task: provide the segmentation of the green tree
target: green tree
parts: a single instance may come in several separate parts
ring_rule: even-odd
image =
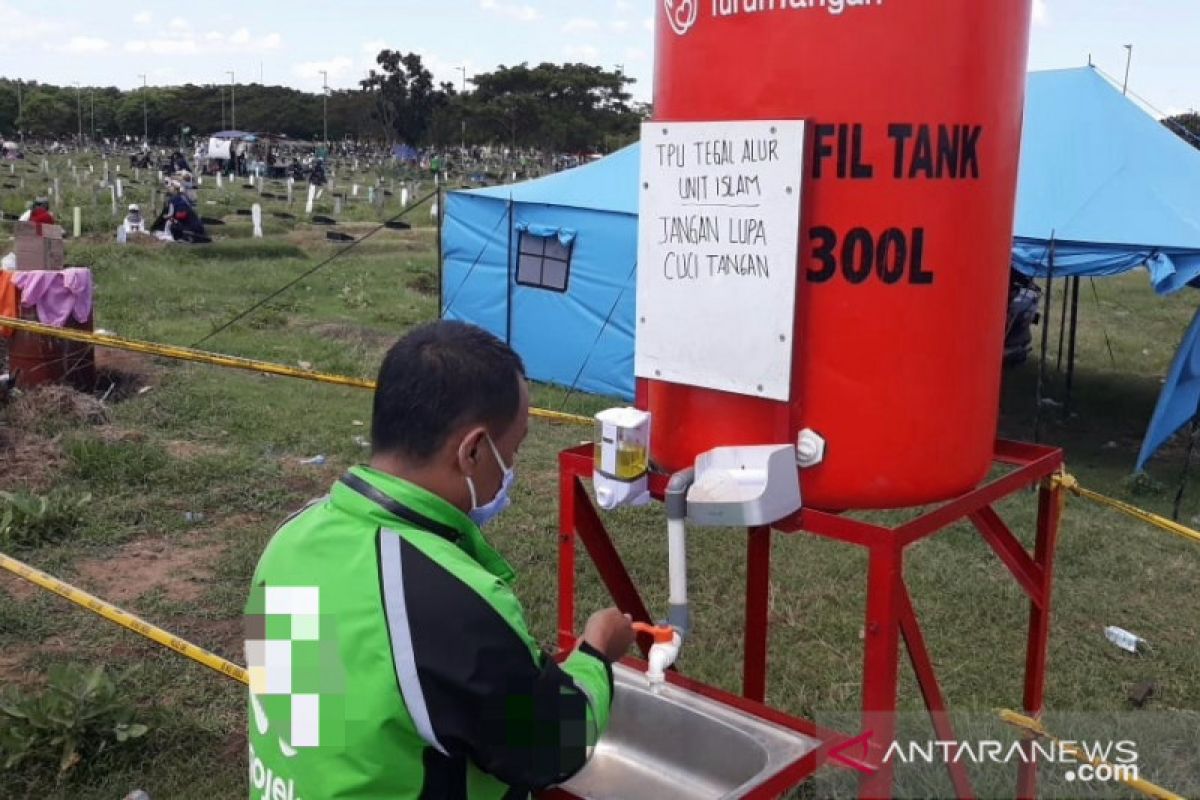
[[[67,102],[59,92],[41,88],[24,98],[23,112],[19,125],[22,129],[35,135],[51,137],[66,136],[77,131],[76,104]]]
[[[0,137],[15,138],[17,125],[18,111],[18,103],[17,88],[15,84],[9,81],[0,81]]]
[[[1162,121],[1166,126],[1194,147],[1200,148],[1200,113],[1192,111],[1187,113],[1166,118]]]
[[[425,68],[419,55],[415,53],[402,54],[385,48],[377,57],[378,71],[372,68],[367,79],[359,82],[363,89],[371,94],[375,102],[375,116],[388,140],[393,143],[397,140],[410,145],[424,144],[436,110],[445,104],[453,88],[447,84],[435,86],[432,74]]]
[[[497,139],[516,147],[533,147],[561,151],[608,149],[615,143],[623,143],[636,136],[640,117],[630,106],[631,96],[626,88],[634,81],[621,73],[585,64],[562,64],[543,63],[531,68],[526,63],[475,76],[476,91],[472,95],[470,120]]]

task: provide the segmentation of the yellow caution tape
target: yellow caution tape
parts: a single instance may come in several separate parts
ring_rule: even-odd
[[[249,677],[245,669],[209,651],[190,643],[119,608],[11,557],[0,552],[0,567],[35,585],[50,591],[87,610],[228,677],[248,685]]]
[[[0,326],[65,340],[173,359],[294,378],[321,383],[373,390],[377,387],[374,381],[301,369],[264,361],[220,354],[178,346],[160,344],[111,335],[54,327],[19,319],[0,317]],[[531,416],[550,421],[576,425],[592,425],[594,420],[585,417],[533,407],[530,411]]]
[[[1062,473],[1052,479],[1068,493],[1113,509],[1146,523],[1198,544],[1200,544],[1200,532],[1167,518],[1139,508],[1130,504],[1106,496],[1082,487],[1073,475]]]
[[[1095,767],[1111,767],[1114,775],[1121,776],[1122,772],[1101,760],[1091,758],[1081,749],[1058,739],[1049,733],[1039,721],[1010,710],[1002,710],[997,713],[1001,720],[1008,724],[1054,742],[1062,751],[1082,763],[1087,763]],[[1137,778],[1118,777],[1116,781],[1154,800],[1187,800],[1181,796],[1147,781]]]

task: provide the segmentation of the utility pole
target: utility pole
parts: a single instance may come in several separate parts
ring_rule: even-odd
[[[22,118],[23,116],[23,104],[22,81],[17,79],[18,118],[18,124],[19,128],[18,132],[21,143],[23,144],[23,132],[24,122]]]
[[[220,91],[221,105],[221,125],[222,131],[226,129],[225,99],[224,92],[224,85],[219,86]]]
[[[1123,94],[1127,95],[1129,82],[1132,55],[1134,44],[1126,44],[1124,46],[1127,51],[1127,63],[1123,88]]]
[[[77,91],[77,110],[78,134],[77,143],[81,145],[83,140],[82,137],[82,113],[81,90],[80,84],[77,80],[74,84]]]
[[[461,120],[461,150],[465,153],[466,148],[465,145],[466,125],[465,106],[463,108],[463,116]],[[467,72],[466,65],[456,67],[462,74],[461,94],[466,95]]]
[[[235,81],[235,75],[234,71],[226,71],[230,78],[230,127],[233,131],[237,129],[236,122],[236,104]]]
[[[94,88],[89,88],[90,112],[90,118],[91,138],[94,143],[96,139],[95,118],[94,93]]]
[[[146,74],[139,74],[143,81],[143,107],[144,129],[144,137],[143,141],[145,146],[148,146],[148,86]]]
[[[329,90],[328,83],[328,70],[320,70],[323,77],[323,139],[324,143],[327,148],[329,143],[328,128],[328,94]]]

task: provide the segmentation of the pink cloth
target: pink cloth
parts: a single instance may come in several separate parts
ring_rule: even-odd
[[[41,270],[19,271],[12,273],[12,279],[21,292],[21,305],[27,308],[36,306],[39,322],[48,325],[63,328],[72,316],[77,322],[84,323],[92,316],[93,277],[88,268],[70,268],[63,270]]]

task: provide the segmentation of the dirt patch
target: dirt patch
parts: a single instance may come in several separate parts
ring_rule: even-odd
[[[149,388],[157,385],[163,369],[148,357],[132,352],[100,348],[96,352],[97,370],[97,395],[111,403],[123,401],[139,395]]]
[[[337,323],[326,323],[311,327],[311,331],[314,335],[334,341],[354,345],[361,345],[373,348],[387,348],[396,342],[396,335],[349,324]]]
[[[82,587],[101,598],[118,605],[131,602],[154,590],[161,589],[167,599],[176,602],[194,602],[202,596],[213,573],[213,569],[224,549],[220,543],[205,543],[190,547],[163,539],[149,539],[123,545],[113,556],[81,562],[77,568]]]
[[[7,414],[10,424],[15,428],[23,430],[35,429],[48,422],[60,424],[65,420],[78,424],[101,425],[108,421],[108,413],[103,403],[96,397],[78,392],[69,387],[58,385],[43,385],[23,393],[9,404]]]
[[[240,664],[244,663],[244,645],[245,627],[242,617],[233,619],[211,620],[191,618],[176,618],[165,623],[165,627],[190,642],[235,663]]]
[[[23,601],[31,599],[41,590],[33,584],[8,572],[0,572],[0,594],[6,595],[14,600]]]
[[[58,440],[48,438],[29,431],[0,424],[0,490],[8,491],[22,489],[38,492],[52,489],[66,462],[65,456]]]

